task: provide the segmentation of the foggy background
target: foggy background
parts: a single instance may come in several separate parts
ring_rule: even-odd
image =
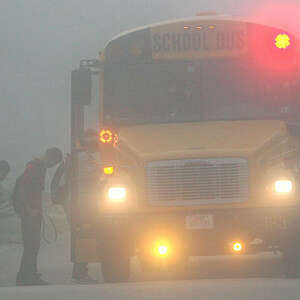
[[[135,27],[167,19],[189,16],[195,16],[198,11],[215,11],[221,13],[245,16],[254,16],[256,11],[261,18],[266,17],[259,8],[269,3],[273,5],[276,1],[260,0],[127,0],[42,0],[1,0],[0,5],[0,136],[1,140],[0,159],[5,159],[10,162],[12,169],[9,179],[10,184],[23,169],[26,162],[34,157],[39,156],[48,146],[57,146],[67,152],[69,148],[69,130],[70,74],[71,70],[78,67],[79,60],[83,58],[95,58],[109,39],[120,32]],[[275,19],[280,19],[281,7],[278,14],[269,14]],[[297,1],[284,1],[285,6],[289,3],[297,3]],[[297,14],[295,18],[291,16],[288,20],[296,20]]]

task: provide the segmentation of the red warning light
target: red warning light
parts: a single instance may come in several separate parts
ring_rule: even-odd
[[[106,129],[104,129],[100,132],[99,136],[100,140],[103,144],[107,144],[112,142],[113,138],[113,134],[110,130]]]
[[[99,135],[99,139],[101,143],[106,144],[111,144],[115,147],[117,146],[119,138],[117,133],[115,133],[109,129],[103,129],[100,133]]]
[[[248,26],[249,34],[248,45],[249,53],[253,58],[255,65],[263,72],[273,77],[293,76],[296,70],[296,50],[294,42],[295,39],[292,34],[273,27],[253,23]]]
[[[288,35],[284,33],[280,33],[282,34],[278,34],[275,39],[275,43],[276,47],[280,49],[284,49],[288,48],[291,44],[291,40],[289,36],[290,35]]]

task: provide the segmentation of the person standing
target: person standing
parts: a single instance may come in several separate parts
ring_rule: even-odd
[[[43,216],[42,215],[42,193],[44,189],[46,172],[47,169],[53,167],[62,161],[62,153],[60,149],[54,147],[47,150],[42,158],[35,158],[27,164],[23,174],[20,178],[19,189],[18,193],[20,197],[21,208],[19,213],[21,220],[21,224],[23,244],[23,253],[19,271],[16,280],[16,285],[44,285],[49,284],[43,280],[37,270],[37,259],[40,246],[41,225]]]
[[[10,171],[10,167],[8,162],[4,160],[1,160],[0,163],[0,183],[5,180]]]
[[[0,163],[0,209],[3,210],[4,208],[6,212],[8,207],[9,208],[10,205],[9,204],[7,201],[6,193],[2,192],[1,189],[1,183],[5,180],[8,175],[10,171],[10,167],[8,162],[4,160],[1,160]]]
[[[69,202],[70,196],[70,187],[71,167],[72,169],[71,161],[71,157],[68,153],[65,158],[58,167],[51,181],[51,199],[54,204],[62,205],[64,209],[68,223],[70,224],[70,200]],[[73,281],[80,284],[93,284],[98,283],[98,280],[93,279],[88,273],[88,263],[84,262],[76,263],[76,261],[73,265],[72,278]]]

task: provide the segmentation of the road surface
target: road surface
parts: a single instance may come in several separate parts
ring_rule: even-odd
[[[72,266],[69,261],[68,235],[64,235],[54,244],[48,245],[42,244],[39,260],[40,264],[40,271],[44,274],[43,278],[50,282],[51,286],[41,287],[13,287],[22,251],[21,246],[10,246],[0,247],[0,286],[0,300],[20,299],[25,300],[49,300],[60,299],[64,300],[91,299],[107,300],[130,299],[146,299],[203,300],[225,300],[229,299],[246,300],[282,300],[300,300],[300,279],[283,279],[283,266],[280,256],[264,254],[249,256],[228,256],[195,258],[191,259],[189,274],[183,278],[176,278],[170,281],[171,275],[152,274],[142,274],[137,259],[132,259],[132,275],[129,283],[124,284],[104,284],[100,271],[100,265],[96,264],[90,265],[90,273],[95,277],[99,278],[100,284],[96,285],[82,286],[72,284],[70,277]]]

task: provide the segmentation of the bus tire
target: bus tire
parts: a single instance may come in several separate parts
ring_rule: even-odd
[[[104,281],[105,282],[107,283],[126,282],[129,280],[130,274],[130,259],[129,255],[123,255],[120,253],[119,255],[115,254],[108,254],[103,260],[101,264],[102,273]]]
[[[300,278],[300,261],[299,263],[300,256],[295,256],[297,257],[285,257],[284,268],[285,277],[288,278]]]
[[[297,226],[295,226],[286,231],[282,237],[281,236],[280,248],[283,255],[284,271],[286,279],[287,278],[300,278],[300,238],[298,234],[299,230],[298,222],[297,221]]]
[[[188,271],[188,262],[189,258],[187,255],[183,255],[177,259],[174,263],[174,264],[170,266],[169,271],[173,272],[175,274],[173,275],[182,276],[186,276]]]
[[[283,251],[284,269],[285,277],[288,278],[300,278],[300,257],[299,248],[296,249],[299,251],[295,251],[295,249],[286,249]]]

